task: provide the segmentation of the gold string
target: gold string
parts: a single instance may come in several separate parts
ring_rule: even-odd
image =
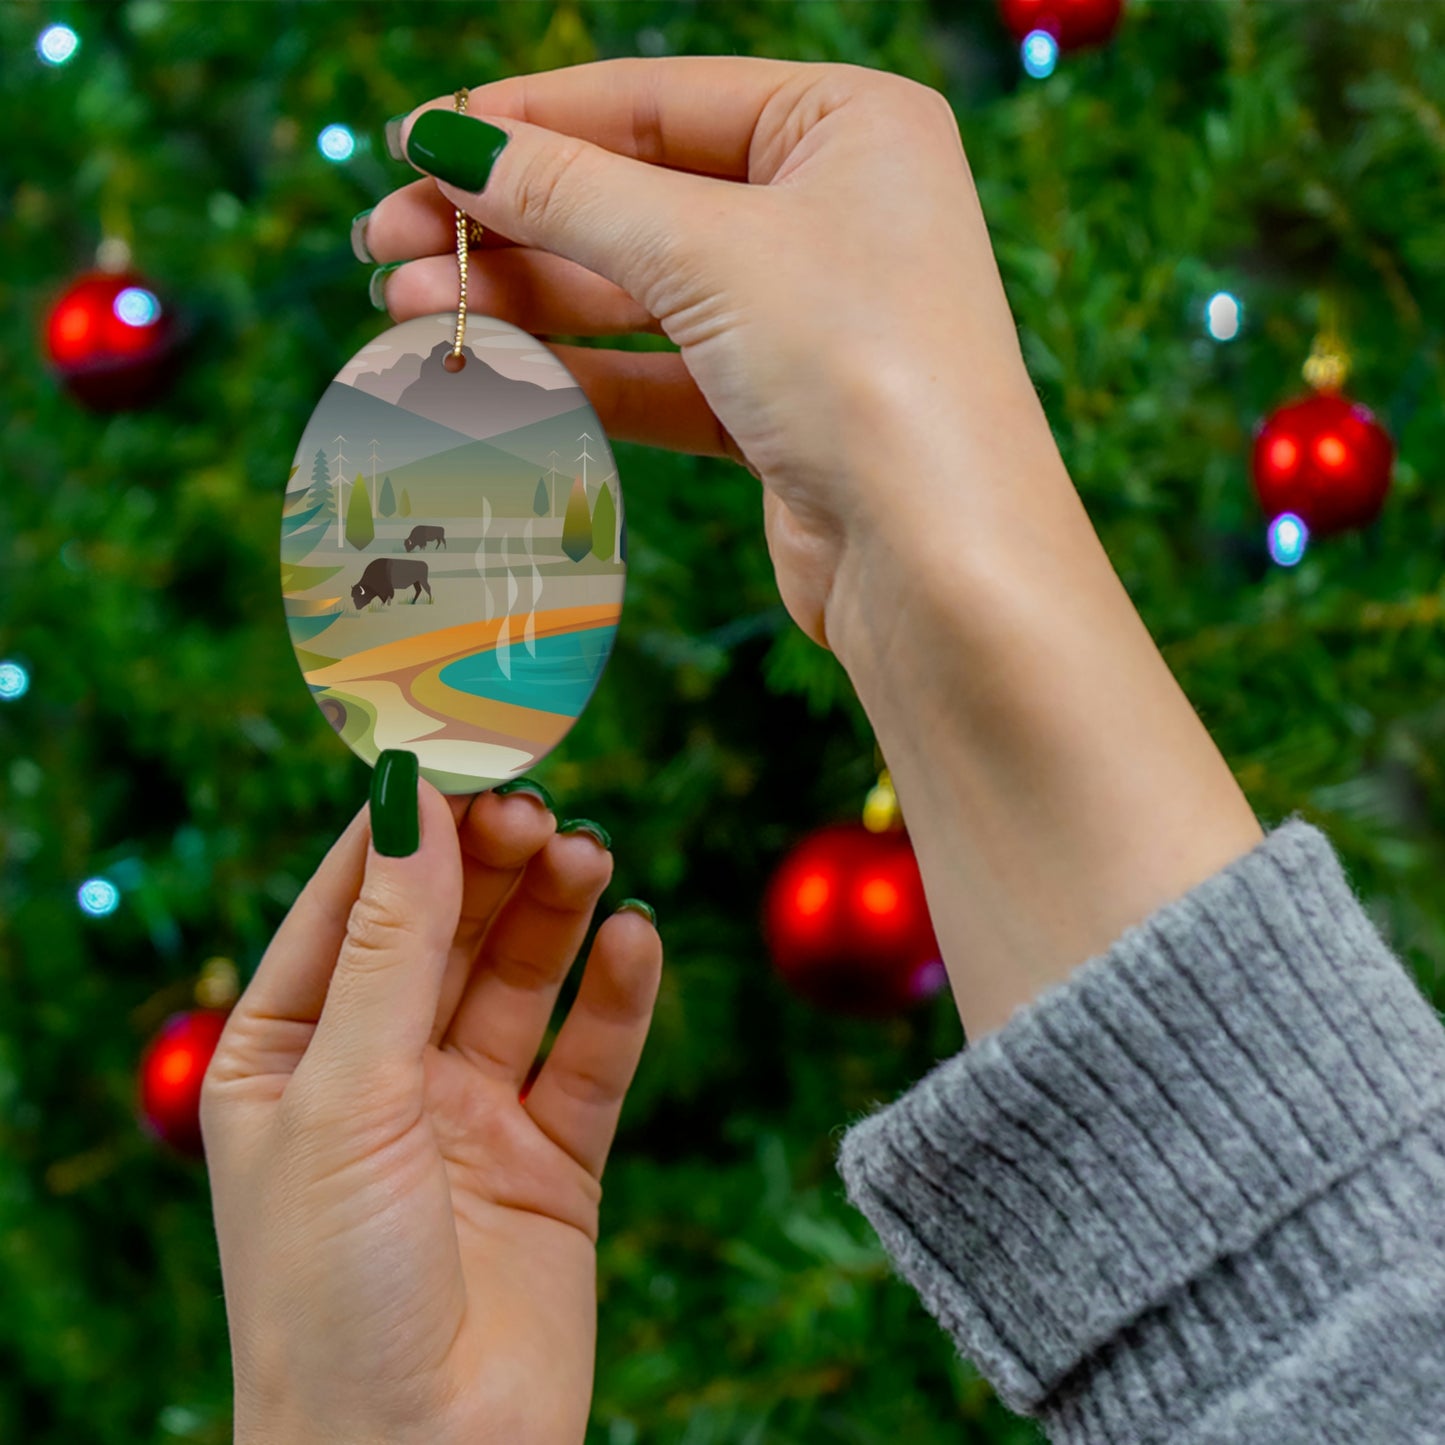
[[[444,360],[444,366],[451,372],[460,371],[467,362],[462,350],[464,340],[467,303],[469,240],[481,241],[482,227],[474,222],[470,225],[466,213],[458,209],[455,213],[456,241],[459,278],[459,298],[454,343],[451,353]],[[469,91],[464,87],[454,93],[454,109],[460,113],[465,113],[469,99]]]

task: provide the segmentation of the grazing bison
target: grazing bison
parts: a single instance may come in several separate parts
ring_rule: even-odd
[[[434,542],[440,547],[446,547],[445,532],[443,526],[429,525],[416,525],[403,543],[408,552]]]
[[[418,601],[423,590],[432,598],[428,577],[428,565],[422,561],[409,561],[392,557],[381,557],[370,562],[364,571],[361,578],[351,589],[351,598],[358,611],[378,596],[386,604],[391,603],[395,591],[414,586],[413,604]]]

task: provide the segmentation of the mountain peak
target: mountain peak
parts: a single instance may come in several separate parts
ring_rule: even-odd
[[[577,386],[549,388],[527,380],[508,377],[480,359],[468,345],[461,348],[467,363],[460,371],[447,372],[444,363],[453,346],[449,341],[438,342],[421,361],[415,378],[396,396],[396,405],[479,440],[565,412],[585,403],[586,397]]]

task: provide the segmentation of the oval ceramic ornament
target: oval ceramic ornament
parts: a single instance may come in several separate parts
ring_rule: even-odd
[[[530,334],[502,320],[467,316],[460,370],[447,369],[458,321],[454,312],[413,319],[386,331],[356,354],[325,391],[302,435],[285,497],[281,527],[281,578],[288,628],[303,676],[325,718],[357,754],[370,763],[389,748],[415,752],[423,776],[445,793],[480,792],[528,770],[564,738],[591,697],[609,657],[621,615],[626,578],[626,539],[620,488],[609,444],[583,392],[558,358]]]

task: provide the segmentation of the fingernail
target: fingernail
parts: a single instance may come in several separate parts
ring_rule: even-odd
[[[402,857],[412,855],[419,847],[418,759],[414,753],[403,750],[386,750],[381,753],[374,768],[371,785],[370,812],[373,841],[377,852],[385,856]]]
[[[612,841],[607,831],[597,822],[581,818],[568,820],[560,824],[557,831],[561,833],[586,832],[593,836],[604,849],[611,850]]]
[[[550,811],[555,811],[556,806],[555,801],[550,793],[541,782],[530,778],[518,777],[497,785],[491,790],[498,795],[506,795],[518,792],[531,793],[541,800]]]
[[[645,916],[651,924],[656,925],[656,914],[654,909],[641,899],[629,898],[624,900],[618,905],[617,912],[626,911],[635,911]]]
[[[433,109],[422,113],[412,127],[406,143],[406,158],[420,169],[468,192],[479,192],[484,188],[495,161],[509,139],[505,131],[484,121],[452,111]]]
[[[383,265],[374,270],[369,281],[369,297],[374,307],[379,310],[386,310],[385,287],[387,275],[405,262],[396,262]]]
[[[370,252],[366,240],[366,227],[373,208],[369,208],[357,214],[351,222],[350,235],[350,244],[356,258],[363,263],[375,265],[377,260]]]
[[[405,161],[401,140],[401,129],[408,113],[391,117],[385,122],[384,133],[386,148],[392,159],[399,161]]]

